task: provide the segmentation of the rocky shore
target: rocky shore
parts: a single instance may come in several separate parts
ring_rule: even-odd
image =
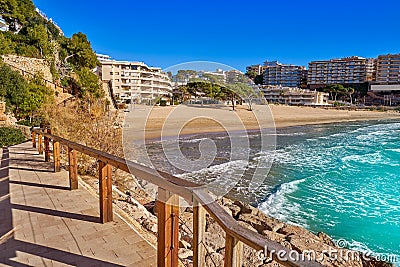
[[[259,210],[247,204],[222,197],[218,202],[238,223],[247,228],[283,245],[289,249],[304,255],[310,255],[323,265],[331,267],[387,267],[395,265],[375,260],[371,257],[339,246],[326,234],[321,232],[315,234],[301,227],[290,225],[268,216]],[[123,217],[141,231],[148,241],[155,245],[157,238],[157,213],[155,201],[136,183],[131,179],[122,181],[123,186],[117,186],[114,190],[113,195],[114,203],[119,211],[123,213]],[[206,219],[206,230],[203,242],[207,251],[206,266],[223,266],[224,259],[225,233],[213,219],[207,214]],[[182,266],[192,266],[193,250],[192,252],[193,210],[190,206],[180,210],[179,256]],[[278,263],[270,260],[265,256],[265,260],[260,259],[260,253],[244,244],[242,262],[242,266],[283,266]],[[90,177],[83,177],[84,181],[95,190],[99,189],[97,179]],[[124,190],[129,186],[130,190]]]

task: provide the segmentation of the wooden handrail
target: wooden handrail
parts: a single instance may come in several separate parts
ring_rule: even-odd
[[[271,254],[274,260],[284,266],[313,267],[322,267],[320,263],[304,258],[290,259],[290,250],[282,245],[248,229],[242,226],[216,202],[203,186],[187,181],[164,172],[158,171],[131,161],[83,145],[46,132],[41,129],[32,129],[32,138],[38,137],[38,147],[40,151],[42,137],[68,147],[70,163],[70,183],[75,184],[73,189],[77,189],[76,170],[76,152],[83,153],[99,160],[100,179],[102,184],[100,195],[101,221],[104,223],[112,220],[112,206],[110,189],[111,183],[111,171],[109,165],[130,173],[159,187],[159,192],[162,192],[165,203],[157,202],[160,209],[158,213],[159,227],[158,248],[164,247],[162,251],[158,250],[158,266],[177,266],[177,258],[173,250],[177,251],[176,239],[178,226],[176,222],[179,211],[179,202],[174,197],[174,201],[170,202],[174,195],[182,197],[191,204],[199,204],[200,209],[204,208],[226,233],[226,250],[225,266],[240,266],[240,256],[235,253],[240,251],[241,242],[256,250],[262,250]],[[194,225],[200,229],[195,229],[194,248],[200,249],[199,242],[205,227],[199,220],[204,218],[200,210],[196,208],[195,221]],[[276,253],[269,253],[273,251],[284,251],[287,256],[283,261]],[[197,258],[193,261],[198,266],[203,266],[201,262],[206,260]],[[204,251],[194,251],[195,256],[204,257]],[[171,248],[171,254],[165,251],[167,245]],[[75,180],[71,181],[71,175]]]

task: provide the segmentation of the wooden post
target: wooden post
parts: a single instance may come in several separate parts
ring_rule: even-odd
[[[32,142],[33,148],[36,148],[36,132],[32,131]]]
[[[179,214],[179,195],[172,194],[164,189],[160,188],[158,190],[157,208],[158,226],[158,234],[157,257],[157,267],[178,267],[178,251],[179,247],[178,238],[179,222],[178,218]]]
[[[113,221],[112,200],[112,166],[101,161],[99,161],[99,188],[100,208],[100,219],[101,223],[105,223]]]
[[[70,190],[73,190],[78,189],[78,180],[77,165],[77,161],[76,150],[74,150],[68,147],[69,168],[69,174]]]
[[[50,141],[48,137],[44,137],[44,149],[45,157],[45,161],[48,162],[50,161]]]
[[[38,136],[38,150],[39,154],[43,154],[43,148],[42,141],[43,143],[42,139],[43,137],[41,133],[39,133]]]
[[[242,251],[243,244],[238,240],[231,236],[227,234],[226,233],[225,248],[225,253],[224,266],[227,267],[240,267],[241,265]]]
[[[192,243],[193,251],[193,267],[204,267],[205,263],[206,251],[204,245],[201,243],[203,239],[204,233],[206,229],[206,211],[196,199],[193,203],[193,245]]]
[[[45,149],[44,147],[45,156],[45,160],[46,162],[50,162],[51,153],[50,152],[50,138],[46,137],[44,137],[44,143]],[[51,130],[49,129],[45,129],[44,132],[47,133],[51,133]]]
[[[60,172],[60,143],[55,141],[53,141],[53,150],[54,168],[54,172]]]

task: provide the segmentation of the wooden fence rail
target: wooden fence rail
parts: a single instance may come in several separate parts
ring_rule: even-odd
[[[44,148],[46,159],[50,160],[50,142],[53,141],[54,172],[60,171],[60,144],[68,148],[70,190],[78,189],[77,160],[77,151],[97,159],[99,163],[99,181],[100,223],[106,223],[113,220],[112,203],[112,167],[131,173],[141,179],[145,180],[158,186],[157,212],[158,226],[157,267],[172,266],[178,266],[178,254],[179,244],[178,240],[179,218],[179,197],[184,198],[189,204],[193,204],[193,267],[205,266],[205,249],[201,244],[205,230],[205,216],[206,212],[217,222],[226,233],[225,250],[225,266],[241,266],[241,260],[243,243],[256,250],[262,250],[272,255],[274,260],[285,266],[314,267],[321,267],[322,265],[306,258],[289,258],[290,250],[280,244],[269,239],[242,226],[218,204],[205,188],[199,185],[121,158],[56,136],[43,129],[33,129],[32,134],[32,141],[33,147],[37,147],[39,154],[43,153],[42,137],[44,140]],[[286,258],[277,257],[277,253],[271,253],[272,251],[286,253]]]

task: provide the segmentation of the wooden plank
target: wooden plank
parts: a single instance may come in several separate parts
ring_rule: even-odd
[[[111,222],[113,220],[112,201],[112,166],[101,161],[99,161],[99,187],[100,209],[100,222],[103,223]]]
[[[38,136],[38,153],[42,155],[43,153],[43,146],[42,141],[43,137],[41,133],[39,133]]]
[[[33,148],[36,148],[36,132],[34,131],[32,131],[32,144]]]
[[[69,167],[69,176],[70,190],[73,190],[78,189],[78,180],[77,161],[77,154],[76,150],[73,149],[68,147],[68,151]]]
[[[54,166],[54,172],[60,172],[60,143],[58,142],[53,142],[53,150]]]
[[[157,206],[158,228],[157,256],[157,267],[178,267],[178,251],[179,247],[178,238],[179,222],[178,218],[179,214],[179,195],[173,194],[164,189],[160,188],[158,190]]]
[[[205,265],[206,250],[204,245],[202,243],[204,235],[206,228],[206,211],[196,199],[193,203],[193,245],[192,243],[193,251],[193,267],[204,267]]]
[[[240,267],[241,265],[242,251],[242,246],[243,248],[242,242],[239,241],[233,237],[227,234],[226,236],[225,245],[225,251],[224,266],[227,267]]]

